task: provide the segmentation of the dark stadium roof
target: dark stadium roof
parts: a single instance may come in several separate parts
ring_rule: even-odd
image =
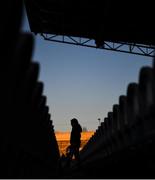
[[[103,41],[122,42],[127,42],[145,44],[151,45],[155,45],[155,28],[154,5],[145,1],[140,1],[139,3],[135,0],[94,0],[96,1],[88,0],[25,0],[26,9],[30,26],[32,32],[37,33],[43,33],[61,35],[80,37],[87,38],[95,39],[98,44]]]

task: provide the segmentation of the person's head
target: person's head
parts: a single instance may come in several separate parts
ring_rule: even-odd
[[[72,118],[74,119],[71,119],[71,123],[72,127],[78,124],[78,120],[76,118]]]

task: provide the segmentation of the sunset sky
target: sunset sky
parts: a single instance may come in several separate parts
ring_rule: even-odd
[[[126,94],[127,85],[131,82],[138,82],[138,76],[140,68],[145,65],[152,66],[152,60],[151,58],[134,55],[103,50],[77,46],[45,41],[41,36],[37,35],[35,38],[35,45],[33,59],[41,64],[39,81],[40,80],[44,82],[44,93],[47,97],[47,103],[49,106],[52,120],[56,131],[67,131],[71,130],[70,120],[74,117],[78,119],[82,127],[87,127],[88,130],[96,130],[99,123],[97,119],[101,118],[102,121],[107,114],[112,108],[113,104],[118,103],[118,99],[120,95]],[[22,29],[25,31],[30,31],[26,15],[24,16]]]

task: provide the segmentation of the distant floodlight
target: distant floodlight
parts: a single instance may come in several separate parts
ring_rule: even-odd
[[[100,123],[101,119],[99,118],[98,117],[99,124],[100,126]]]

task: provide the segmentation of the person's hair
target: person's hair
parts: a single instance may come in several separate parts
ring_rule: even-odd
[[[76,118],[74,118],[72,119],[71,120],[72,123],[77,123],[78,125],[78,120]]]

